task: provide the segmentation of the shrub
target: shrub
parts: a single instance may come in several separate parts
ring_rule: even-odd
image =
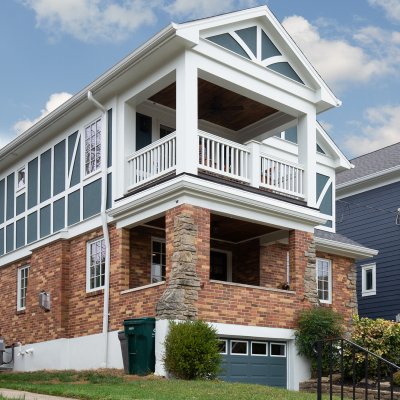
[[[382,319],[361,318],[356,315],[353,319],[353,329],[351,337],[352,341],[360,346],[393,363],[398,365],[400,362],[400,324],[395,322]],[[355,357],[355,370],[357,378],[364,377],[365,360],[364,353],[360,352],[356,352]],[[345,359],[348,375],[352,375],[352,358],[351,349],[345,350]],[[377,374],[377,358],[369,356],[369,371],[371,378]],[[381,362],[381,373],[382,377],[389,374],[389,369]]]
[[[312,371],[315,373],[317,369],[317,355],[315,349],[316,341],[332,338],[339,338],[343,333],[342,322],[343,324],[343,319],[341,315],[335,312],[331,308],[321,307],[316,307],[302,312],[301,313],[298,320],[298,329],[295,334],[298,351],[299,354],[304,356],[311,361]],[[329,357],[328,350],[325,346],[322,356],[322,367],[324,371],[327,371],[329,367]]]
[[[188,321],[179,323],[170,322],[168,334],[165,341],[165,352],[164,361],[166,370],[175,377],[182,379],[212,379],[216,377],[220,369],[221,357],[219,353],[218,340],[215,329],[211,327],[202,321]]]

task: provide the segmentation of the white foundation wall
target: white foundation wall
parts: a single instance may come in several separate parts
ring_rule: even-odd
[[[107,365],[105,365],[105,338],[103,333],[98,334],[66,339],[58,339],[39,343],[29,344],[24,344],[19,347],[14,347],[14,371],[31,371],[47,369],[58,369],[63,370],[70,369],[81,370],[85,369],[110,368],[123,368],[122,354],[118,337],[118,331],[108,332],[108,352]]]
[[[299,355],[295,344],[294,335],[295,331],[291,329],[275,328],[261,327],[240,325],[216,323],[208,323],[212,326],[215,327],[219,336],[237,338],[272,340],[287,341],[287,388],[291,390],[299,390],[299,383],[308,379],[311,377],[311,369],[309,361]],[[166,372],[164,367],[163,358],[165,349],[164,344],[165,338],[168,332],[169,320],[156,320],[156,337],[155,346],[156,360],[155,375],[166,376]]]

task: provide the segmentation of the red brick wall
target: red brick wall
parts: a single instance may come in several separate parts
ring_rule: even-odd
[[[130,250],[131,248],[129,279],[129,287],[134,288],[150,284],[151,278],[151,257],[152,253],[151,242],[153,237],[165,239],[165,233],[164,231],[141,226],[130,230]]]
[[[287,252],[289,249],[288,245],[277,243],[279,244],[273,244],[266,246],[261,246],[260,253],[260,286],[264,287],[273,288],[281,287],[282,283],[287,282]]]

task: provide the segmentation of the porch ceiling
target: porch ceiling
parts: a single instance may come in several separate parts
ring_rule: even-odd
[[[271,115],[278,111],[273,108],[257,102],[244,96],[199,78],[198,81],[198,112],[199,118],[235,131],[239,130]],[[176,109],[176,82],[168,86],[151,97],[149,100],[172,109]]]
[[[215,239],[228,241],[237,243],[246,240],[267,234],[278,230],[277,229],[263,225],[226,217],[220,215],[212,214],[211,217],[211,238]]]
[[[248,222],[215,214],[211,214],[210,235],[212,239],[222,240],[236,243],[280,230],[275,228],[264,225]],[[165,230],[165,218],[161,217],[148,222],[147,225]]]

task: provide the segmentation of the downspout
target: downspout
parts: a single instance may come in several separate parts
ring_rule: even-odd
[[[101,219],[106,252],[105,257],[105,270],[104,293],[103,316],[104,351],[104,361],[102,367],[106,368],[108,364],[108,336],[109,314],[109,292],[110,270],[110,242],[107,221],[106,205],[107,201],[107,185],[108,145],[108,134],[107,130],[108,124],[108,114],[106,108],[95,99],[91,91],[88,91],[87,96],[88,100],[94,104],[102,113],[102,180],[101,203]]]

